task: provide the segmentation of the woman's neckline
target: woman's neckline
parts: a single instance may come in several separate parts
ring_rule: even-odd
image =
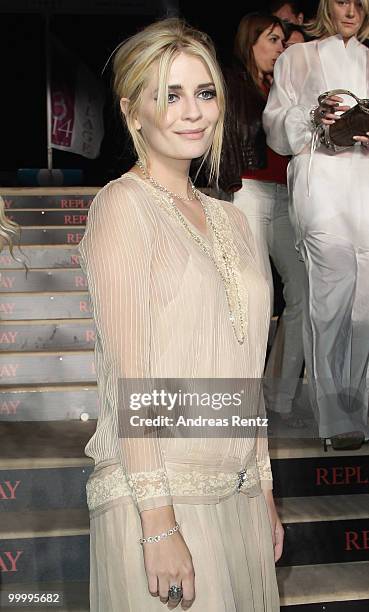
[[[162,193],[152,185],[146,180],[138,175],[136,172],[129,171],[123,174],[121,178],[126,177],[132,178],[141,184],[148,189],[151,193],[155,194]],[[206,241],[210,243],[210,230],[209,225],[206,218],[206,234],[203,232],[189,220],[187,216],[180,210],[181,214],[191,229],[200,237]],[[165,194],[163,193],[163,197],[165,198]]]

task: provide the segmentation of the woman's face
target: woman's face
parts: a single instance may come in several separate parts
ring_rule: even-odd
[[[273,73],[274,65],[276,61],[284,49],[283,43],[285,38],[281,27],[277,25],[276,26],[272,25],[263,31],[259,36],[256,42],[253,46],[253,51],[255,60],[259,73],[266,74]]]
[[[331,0],[329,10],[330,16],[338,34],[342,36],[344,40],[347,40],[358,33],[363,23],[365,16],[364,10],[360,0]]]
[[[169,88],[168,99],[168,110],[166,115],[158,124],[156,114],[158,79],[158,65],[152,67],[147,86],[143,91],[139,112],[135,122],[136,128],[141,130],[146,144],[148,157],[157,156],[180,160],[191,160],[202,156],[208,149],[212,142],[219,115],[215,86],[208,70],[201,59],[182,52],[173,60],[169,73],[168,84]]]

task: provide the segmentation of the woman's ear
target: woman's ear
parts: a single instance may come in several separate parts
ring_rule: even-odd
[[[122,112],[125,116],[127,118],[129,102],[129,99],[127,98],[121,98],[120,101],[120,107]],[[136,117],[134,120],[134,125],[135,129],[139,131],[141,129],[141,125]]]
[[[129,101],[129,99],[127,98],[121,98],[120,101],[120,106],[122,113],[126,116],[127,116]]]

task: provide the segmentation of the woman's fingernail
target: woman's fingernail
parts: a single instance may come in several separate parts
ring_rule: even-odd
[[[357,141],[359,138],[358,136],[354,136],[353,139]]]

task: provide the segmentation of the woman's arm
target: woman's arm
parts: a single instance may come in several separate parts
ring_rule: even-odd
[[[310,115],[311,108],[298,104],[296,92],[292,82],[292,75],[291,54],[296,50],[292,48],[283,53],[278,59],[274,68],[274,80],[263,115],[263,125],[267,138],[267,143],[273,150],[282,155],[295,155],[301,152],[311,140],[314,128]],[[300,61],[298,66],[296,61],[293,65],[293,70],[305,74],[308,68],[300,51]]]
[[[88,219],[88,227],[79,249],[83,260],[89,284],[97,330],[102,347],[108,379],[106,392],[110,398],[116,424],[120,457],[130,486],[133,498],[139,510],[144,538],[158,535],[175,526],[175,517],[159,437],[131,438],[123,426],[127,419],[119,419],[118,411],[127,410],[127,406],[119,404],[118,379],[142,378],[142,386],[150,379],[150,280],[152,251],[155,238],[155,220],[141,191],[129,188],[118,181],[109,185],[98,194],[91,207]],[[189,602],[194,598],[195,590],[194,584],[195,578],[191,555],[179,530],[167,538],[155,543],[143,543],[143,552],[149,592],[154,596],[159,595],[163,603],[168,601],[168,588],[174,583],[183,586],[183,600]]]
[[[87,276],[98,336],[102,348],[107,384],[105,392],[114,414],[120,457],[135,503],[140,511],[171,505],[172,501],[159,438],[155,436],[142,438],[130,437],[128,429],[127,405],[122,405],[122,394],[117,387],[126,379],[142,379],[143,390],[150,378],[150,283],[152,248],[155,237],[155,221],[140,192],[120,182],[114,182],[106,186],[96,197],[90,209],[86,233],[79,247],[83,266]]]

